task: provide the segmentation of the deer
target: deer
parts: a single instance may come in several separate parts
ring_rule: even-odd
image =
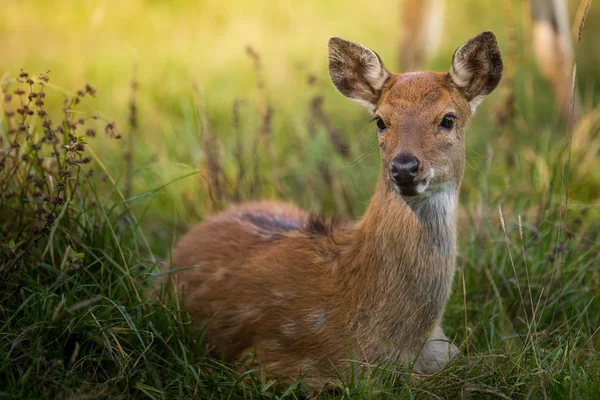
[[[355,221],[337,221],[306,212],[286,202],[258,201],[236,205],[211,217],[194,227],[179,240],[172,253],[170,272],[164,281],[180,296],[191,319],[214,355],[233,363],[246,360],[250,367],[284,381],[304,376],[302,383],[314,388],[328,386],[355,361],[369,367],[383,362],[409,365],[416,374],[436,373],[459,354],[459,350],[445,335],[441,325],[456,268],[457,242],[456,223],[458,200],[465,162],[465,129],[478,104],[496,88],[502,76],[503,65],[495,34],[483,32],[461,45],[455,52],[448,72],[390,73],[376,52],[362,45],[337,37],[330,37],[328,44],[329,76],[339,93],[365,107],[370,113],[376,126],[382,166],[373,195],[362,217]]]

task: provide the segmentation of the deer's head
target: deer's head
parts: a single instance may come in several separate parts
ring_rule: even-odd
[[[403,196],[424,196],[449,184],[458,187],[462,178],[465,160],[464,130],[477,105],[497,87],[502,74],[503,66],[495,35],[491,32],[484,32],[462,44],[454,54],[450,71],[446,73],[418,72],[395,74],[389,71],[375,52],[365,46],[336,37],[331,38],[328,45],[330,77],[338,91],[343,95],[361,104],[371,112],[377,128],[382,162],[382,175],[391,190],[395,190]]]

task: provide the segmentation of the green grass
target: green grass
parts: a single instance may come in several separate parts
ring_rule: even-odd
[[[51,69],[45,107],[57,123],[61,117],[62,96],[90,81],[98,90],[95,100],[87,97],[75,108],[99,136],[87,139],[84,154],[95,160],[81,170],[94,169],[94,178],[64,181],[78,190],[55,208],[56,221],[29,254],[14,262],[22,243],[30,239],[20,226],[36,227],[44,222],[33,211],[39,206],[26,177],[37,172],[27,161],[8,187],[18,196],[2,198],[0,222],[0,396],[20,398],[148,397],[153,398],[302,398],[307,395],[297,386],[282,388],[256,374],[240,375],[237,368],[209,358],[201,337],[173,297],[158,301],[147,295],[160,261],[168,260],[173,243],[191,224],[238,200],[276,198],[294,202],[307,209],[352,218],[360,216],[370,198],[380,166],[375,131],[366,112],[337,94],[327,78],[325,44],[330,35],[344,36],[375,48],[391,69],[396,69],[397,3],[380,1],[286,2],[147,1],[119,2],[24,2],[8,0],[0,14],[0,77],[15,78],[22,67],[33,75]],[[600,392],[599,326],[600,248],[600,121],[599,28],[592,23],[600,14],[600,8],[592,5],[581,43],[577,44],[579,89],[585,114],[574,130],[572,144],[553,104],[550,90],[537,71],[532,58],[526,6],[511,0],[517,48],[514,58],[507,59],[509,21],[498,2],[469,0],[447,9],[443,46],[428,67],[447,70],[454,47],[483,29],[494,29],[516,85],[499,89],[480,107],[467,135],[467,165],[461,194],[458,271],[444,320],[445,332],[461,349],[461,358],[433,377],[412,377],[403,366],[383,365],[369,377],[356,368],[338,389],[321,393],[322,398],[596,398]],[[310,103],[322,95],[324,116],[351,149],[347,158],[337,151],[331,131]],[[509,90],[515,97],[515,115],[504,125],[497,123],[497,109]],[[136,124],[128,124],[133,78],[139,83],[135,92]],[[107,121],[115,121],[121,140],[106,138],[103,132]],[[55,180],[45,185],[43,192],[53,196],[59,177],[56,165],[49,164]],[[40,117],[30,118],[34,140],[42,133]],[[257,71],[246,50],[248,44],[261,55]],[[7,116],[3,116],[1,149],[7,150]],[[33,155],[24,137],[21,148]],[[570,2],[572,16],[580,2]],[[97,111],[106,121],[91,119]],[[132,163],[125,157],[131,144]],[[273,118],[264,117],[270,105]]]

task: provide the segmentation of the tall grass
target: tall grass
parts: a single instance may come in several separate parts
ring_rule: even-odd
[[[378,47],[384,34],[395,31],[394,21],[383,21],[380,9],[358,0],[353,8],[309,2],[291,15],[278,4],[264,22],[271,30],[265,31],[259,21],[218,25],[220,13],[227,12],[228,21],[246,20],[265,5],[262,1],[239,10],[210,3],[198,7],[182,0],[171,5],[127,3],[116,13],[114,5],[66,7],[57,20],[44,20],[48,4],[8,2],[6,15],[26,15],[39,26],[12,27],[17,22],[0,19],[0,30],[12,26],[11,35],[0,35],[0,42],[13,51],[4,64],[9,73],[2,78],[0,200],[0,395],[19,398],[175,398],[354,398],[596,398],[600,390],[600,360],[598,354],[600,259],[600,170],[598,162],[600,119],[597,93],[582,90],[584,114],[571,132],[565,130],[527,53],[527,28],[520,2],[507,2],[502,19],[472,17],[493,3],[465,2],[466,14],[456,15],[456,25],[468,27],[449,34],[445,48],[433,63],[435,69],[447,69],[453,47],[487,25],[495,27],[509,65],[502,93],[493,95],[480,109],[468,133],[468,164],[461,194],[458,273],[444,320],[445,331],[461,349],[461,358],[433,376],[412,376],[405,366],[379,365],[368,374],[358,365],[337,387],[322,393],[307,393],[299,383],[283,389],[267,378],[208,357],[208,350],[177,298],[156,299],[147,295],[176,238],[195,222],[233,202],[262,198],[278,198],[297,202],[306,208],[347,218],[360,216],[372,192],[379,165],[374,129],[358,107],[337,98],[326,77],[324,45],[327,35],[338,34]],[[151,31],[152,46],[142,46],[134,73],[132,59],[105,59],[107,52],[129,55],[132,49],[117,26],[125,21],[139,23],[142,11],[152,27],[129,27],[133,43],[149,43],[143,36]],[[343,22],[318,25],[310,45],[290,39],[273,41],[274,34],[296,35],[314,15],[331,17],[331,10],[340,11]],[[58,46],[52,35],[73,37],[73,48],[92,59],[68,64],[39,45]],[[584,64],[594,53],[578,47],[579,81],[597,83],[599,75]],[[100,78],[100,85],[72,92],[58,88],[75,80],[77,88],[85,78]],[[227,32],[218,42],[204,41],[205,50],[194,45],[198,37],[212,38],[221,29]],[[85,49],[85,38],[97,38],[97,31],[107,36],[97,48]],[[184,60],[210,78],[195,80],[180,60]],[[26,74],[15,67],[40,68],[52,67],[50,74]],[[169,41],[164,29],[178,19],[177,40]],[[382,59],[393,60],[393,46],[381,44]],[[65,20],[78,33],[91,21],[87,35],[62,31]],[[248,42],[238,43],[232,33],[244,26]],[[16,47],[19,32],[32,41]],[[365,21],[361,34],[350,21]],[[591,23],[582,33],[575,40],[585,42]],[[203,53],[204,57],[189,57],[190,49]],[[139,60],[158,65],[154,72]],[[291,24],[285,29],[278,16]]]

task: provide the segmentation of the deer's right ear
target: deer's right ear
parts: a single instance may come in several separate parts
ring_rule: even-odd
[[[329,72],[331,80],[339,92],[346,97],[359,103],[373,113],[376,108],[383,87],[386,81],[391,77],[391,73],[386,69],[378,55],[372,50],[362,45],[337,37],[331,37],[328,44]]]
[[[496,88],[502,76],[503,68],[503,63],[496,39],[495,35],[490,31],[480,33],[480,34],[466,42],[455,51],[452,61],[452,65],[449,73],[452,80],[469,102],[473,112],[482,99]]]

